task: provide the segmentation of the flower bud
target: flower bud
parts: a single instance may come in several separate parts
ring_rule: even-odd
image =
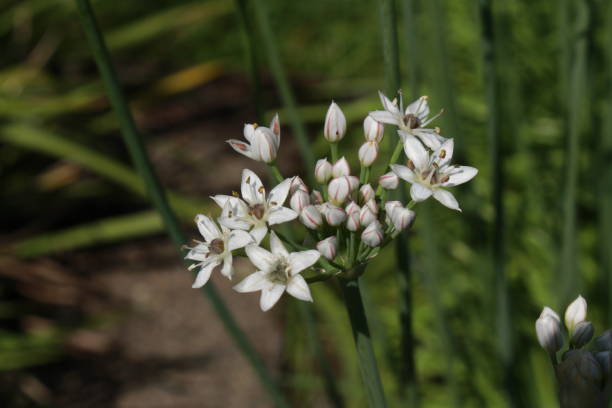
[[[332,179],[328,186],[328,191],[330,202],[335,205],[342,205],[350,193],[350,182],[347,176]]]
[[[575,348],[580,348],[587,344],[592,338],[594,333],[594,328],[591,322],[586,321],[582,321],[575,326],[573,333],[571,337],[570,342]]]
[[[397,231],[401,231],[411,226],[414,221],[416,216],[415,212],[409,209],[401,207],[397,207],[392,210],[390,217],[391,221],[393,225]]]
[[[612,329],[608,329],[603,333],[595,339],[595,344],[598,350],[605,351],[612,351]]]
[[[567,308],[565,314],[565,323],[567,328],[571,335],[574,329],[578,324],[586,319],[587,311],[587,302],[583,297],[579,295]]]
[[[332,176],[332,166],[330,162],[325,158],[317,161],[315,168],[315,179],[320,183],[326,183]]]
[[[346,131],[346,119],[342,111],[338,105],[334,102],[332,102],[329,107],[326,115],[324,127],[324,136],[327,141],[334,143],[339,142],[343,138]]]
[[[396,173],[390,172],[380,176],[378,181],[380,186],[385,189],[389,190],[393,190],[397,188],[399,184],[399,177],[395,174]]]
[[[378,143],[382,141],[384,134],[384,125],[381,123],[373,119],[369,114],[365,119],[363,123],[365,138],[368,141],[374,141]]]
[[[361,226],[359,218],[361,209],[358,205],[351,201],[347,206],[345,210],[347,214],[347,218],[346,225],[347,229],[354,232],[358,230]]]
[[[290,185],[289,194],[293,195],[297,190],[301,190],[307,193],[309,192],[308,188],[301,178],[299,176],[295,176],[292,180]]]
[[[378,215],[379,209],[378,205],[375,200],[376,199],[370,199],[364,204],[368,207],[369,207],[373,214]]]
[[[612,367],[612,351],[601,351],[599,352],[595,352],[595,357],[602,369],[603,375],[607,376],[611,373]]]
[[[278,113],[276,113],[271,122],[269,127],[272,131],[275,136],[276,136],[277,148],[279,147],[280,141],[280,134],[281,134],[279,117]]]
[[[336,161],[333,165],[332,170],[332,174],[334,178],[336,178],[344,176],[349,176],[350,174],[350,167],[348,162],[344,156],[342,158]]]
[[[390,216],[393,211],[393,209],[397,207],[402,208],[403,206],[403,204],[399,201],[387,201],[385,204],[385,211],[387,215],[387,216],[391,217]]]
[[[358,177],[354,176],[347,176],[349,183],[350,192],[352,192],[356,190],[359,186],[360,185],[360,181]]]
[[[275,134],[268,128],[262,126],[255,128],[254,136],[251,145],[255,157],[259,157],[256,160],[266,163],[272,163],[276,159],[278,148]]]
[[[322,217],[320,213],[314,205],[306,205],[302,210],[300,214],[300,220],[307,228],[311,229],[315,229],[319,228],[322,224]]]
[[[316,245],[316,249],[320,252],[322,256],[329,260],[333,260],[336,256],[337,248],[337,240],[335,236],[331,236],[319,242]]]
[[[299,214],[305,206],[310,204],[310,197],[308,193],[300,189],[299,189],[291,196],[290,203],[290,207]]]
[[[371,185],[369,184],[365,184],[360,187],[359,191],[360,201],[363,203],[369,202],[368,201],[375,198],[375,192]]]
[[[353,201],[352,201],[346,206],[345,210],[348,216],[348,214],[356,213],[359,214],[360,210],[360,207]]]
[[[369,225],[375,221],[376,221],[377,217],[367,205],[364,205],[361,209],[359,219],[361,225],[365,227],[369,226]]]
[[[358,156],[360,163],[364,167],[370,167],[374,162],[378,156],[378,149],[379,149],[377,141],[366,141],[360,148],[358,152]]]
[[[554,353],[561,349],[563,342],[563,335],[562,335],[560,322],[558,317],[552,309],[545,307],[538,318],[535,323],[535,328],[538,341],[543,349],[550,353]]]
[[[383,237],[383,231],[380,223],[376,220],[368,225],[366,229],[362,232],[361,237],[362,242],[371,247],[375,247],[379,246],[382,241]]]
[[[311,200],[313,204],[322,204],[324,201],[324,199],[321,193],[317,190],[313,190],[310,196]]]
[[[323,214],[328,225],[333,226],[338,226],[344,222],[347,216],[345,210],[329,203],[325,203],[321,206],[324,208],[320,211]]]

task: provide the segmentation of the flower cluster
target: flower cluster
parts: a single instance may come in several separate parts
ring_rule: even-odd
[[[565,326],[569,343],[569,349],[562,354],[561,363],[557,359],[557,353],[562,349],[564,342],[564,331],[559,317],[555,311],[545,306],[535,324],[537,338],[542,348],[548,352],[555,370],[558,383],[560,401],[562,407],[591,407],[608,406],[612,384],[612,330],[608,330],[594,340],[595,346],[591,351],[585,349],[588,344],[594,336],[594,328],[591,322],[587,321],[587,302],[582,296],[578,296],[567,308],[565,314]]]
[[[208,216],[198,215],[195,220],[205,241],[189,249],[186,258],[195,261],[191,268],[200,268],[193,287],[201,287],[207,282],[214,268],[222,264],[221,274],[229,279],[233,277],[233,256],[246,256],[257,270],[233,287],[238,292],[261,291],[260,305],[262,310],[269,310],[285,291],[300,300],[313,301],[307,280],[321,280],[335,276],[350,275],[358,265],[366,263],[372,258],[399,233],[412,225],[416,215],[411,207],[431,196],[451,209],[460,210],[457,200],[446,188],[467,182],[477,174],[476,168],[449,164],[453,154],[453,140],[442,137],[439,128],[430,129],[426,126],[438,116],[430,117],[427,97],[421,97],[404,110],[400,96],[399,104],[380,94],[384,110],[370,112],[363,121],[364,142],[358,150],[359,176],[352,172],[348,158],[338,155],[338,145],[347,133],[347,121],[340,107],[332,101],[324,121],[324,136],[330,145],[331,161],[327,157],[317,160],[312,179],[317,183],[309,186],[298,176],[283,179],[276,165],[281,132],[278,114],[274,117],[269,127],[246,124],[243,132],[246,142],[233,139],[227,141],[235,151],[253,160],[266,163],[277,177],[278,184],[267,192],[260,178],[251,170],[243,169],[240,193],[212,196],[221,213],[216,222]],[[405,164],[397,164],[394,156],[386,163],[385,172],[377,178],[377,184],[370,182],[370,172],[379,155],[379,146],[384,136],[384,123],[398,126],[398,156],[402,147],[406,155]],[[386,197],[401,186],[400,179],[409,182],[412,201],[406,204]],[[284,235],[275,226],[291,221],[303,227],[297,234],[300,238],[296,244],[292,234]]]

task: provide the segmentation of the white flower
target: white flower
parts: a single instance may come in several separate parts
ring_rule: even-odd
[[[365,184],[361,186],[359,190],[359,194],[360,198],[363,203],[370,201],[370,200],[375,198],[375,192],[371,185],[369,184]]]
[[[426,96],[422,96],[416,101],[412,103],[404,110],[402,96],[400,92],[400,102],[398,108],[396,100],[391,101],[383,94],[379,91],[379,96],[384,110],[370,112],[370,116],[375,120],[379,122],[395,125],[399,127],[399,134],[403,141],[407,138],[415,136],[419,138],[422,142],[432,150],[437,150],[446,139],[439,135],[437,129],[429,129],[425,127],[438,117],[443,111],[429,119],[430,111]]]
[[[330,162],[325,158],[317,161],[315,168],[315,179],[320,183],[326,183],[332,176],[332,166]]]
[[[322,218],[321,214],[317,208],[313,205],[308,205],[303,208],[300,214],[300,220],[307,228],[311,229],[315,229],[319,228],[322,224]]]
[[[322,204],[324,201],[324,199],[320,191],[316,190],[313,190],[310,196],[310,198],[313,204]]]
[[[332,102],[329,107],[326,115],[324,129],[324,136],[327,141],[334,143],[339,142],[343,138],[346,131],[346,119],[342,111],[338,105],[334,102]]]
[[[332,171],[332,175],[335,179],[336,178],[344,176],[349,176],[350,174],[350,167],[348,162],[346,158],[344,156],[338,160],[333,164]]]
[[[345,210],[341,208],[330,203],[325,203],[320,206],[319,210],[323,215],[328,225],[333,226],[338,226],[343,223],[347,216]]]
[[[370,167],[378,157],[378,149],[379,149],[377,141],[366,141],[360,148],[358,152],[358,156],[360,163],[363,167]]]
[[[390,217],[391,214],[395,208],[402,208],[403,206],[403,204],[399,201],[387,201],[385,204],[385,212],[387,216]],[[389,217],[389,222],[390,222],[390,218]]]
[[[580,323],[585,321],[587,313],[587,302],[583,297],[579,295],[567,308],[565,314],[565,323],[568,331],[572,334],[576,326]]]
[[[361,209],[359,219],[360,225],[366,227],[368,226],[377,219],[376,214],[372,211],[370,207],[366,205],[364,205]]]
[[[244,231],[238,230],[231,231],[226,227],[222,225],[220,230],[216,224],[207,216],[199,214],[195,219],[197,225],[201,235],[205,238],[205,242],[199,242],[195,247],[191,248],[185,257],[187,259],[193,260],[198,262],[191,265],[189,269],[200,268],[192,288],[199,288],[207,283],[214,268],[223,263],[221,273],[228,278],[231,279],[233,275],[233,262],[232,251],[253,243],[254,241],[250,234]]]
[[[345,176],[347,179],[349,183],[349,188],[350,192],[352,192],[356,190],[359,186],[360,185],[360,181],[358,177],[354,176]]]
[[[319,242],[316,245],[317,250],[321,253],[322,256],[329,260],[333,260],[336,256],[337,248],[337,240],[336,236],[331,236]]]
[[[379,177],[379,185],[388,190],[394,190],[398,187],[399,183],[399,178],[395,173],[391,172],[389,172]]]
[[[363,123],[363,127],[366,141],[375,141],[379,143],[382,141],[384,134],[384,127],[383,123],[381,123],[375,120],[368,114]]]
[[[266,192],[260,179],[255,173],[248,169],[244,169],[242,175],[241,191],[242,199],[233,196],[217,195],[211,198],[223,209],[219,222],[230,229],[249,230],[256,242],[260,243],[268,231],[268,225],[274,225],[290,221],[298,217],[298,213],[291,209],[283,206],[289,192],[292,179],[286,179],[271,190],[268,198],[266,200]]]
[[[378,220],[375,220],[369,224],[361,234],[361,240],[367,245],[371,247],[375,247],[379,245],[382,241],[383,237],[383,232],[382,227]]]
[[[545,306],[535,324],[536,334],[539,342],[542,347],[543,348],[550,353],[554,353],[561,349],[563,342],[563,336],[561,331],[560,320],[557,314],[551,309]]]
[[[256,161],[267,163],[271,163],[275,161],[280,143],[280,127],[274,122],[279,120],[276,116],[271,125],[279,129],[278,134],[268,128],[251,124],[246,124],[243,131],[245,139],[250,143],[246,143],[235,139],[231,139],[227,141],[234,150]]]
[[[273,231],[270,235],[270,251],[255,245],[250,245],[246,247],[247,256],[257,269],[257,271],[248,276],[233,288],[240,293],[261,291],[260,306],[263,311],[267,311],[275,305],[285,291],[298,299],[312,302],[312,297],[306,282],[300,273],[317,262],[321,255],[317,250],[311,250],[289,253]]]
[[[305,192],[308,193],[309,191],[308,187],[306,185],[303,181],[299,176],[295,176],[291,181],[289,192],[290,195],[293,195],[296,191],[300,190]]]
[[[335,205],[342,205],[350,193],[351,191],[351,182],[348,176],[342,176],[331,180],[328,186],[328,190],[330,202]]]
[[[475,167],[453,165],[449,164],[453,154],[454,143],[452,139],[448,139],[434,152],[430,155],[419,141],[414,138],[408,138],[404,143],[404,149],[408,159],[408,166],[391,164],[392,171],[404,180],[412,183],[411,194],[412,199],[417,202],[425,200],[431,196],[447,207],[461,212],[455,197],[444,188],[462,184],[472,179],[479,172]]]
[[[298,189],[291,197],[290,202],[290,206],[298,215],[305,206],[310,204],[310,195],[306,192],[300,189]]]
[[[361,209],[358,205],[351,201],[346,207],[345,209],[347,216],[346,226],[348,230],[354,232],[358,230],[361,226],[360,221],[360,213]]]
[[[415,212],[407,208],[401,207],[396,207],[392,209],[391,214],[388,214],[392,224],[397,231],[401,231],[411,226],[415,220],[416,214]]]

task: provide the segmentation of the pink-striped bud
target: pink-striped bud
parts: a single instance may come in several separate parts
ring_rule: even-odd
[[[323,221],[320,213],[314,205],[306,205],[302,210],[300,214],[300,220],[307,228],[312,229],[316,229],[321,226]]]
[[[310,196],[310,197],[312,204],[316,204],[318,205],[323,203],[324,201],[324,199],[321,193],[317,190],[313,190]]]
[[[359,190],[359,194],[360,202],[365,203],[369,201],[370,200],[375,198],[375,192],[371,185],[369,184],[365,184],[361,186]]]
[[[379,246],[383,239],[383,232],[381,224],[376,220],[368,225],[361,235],[361,240],[367,245],[371,247],[375,247]]]
[[[368,115],[365,119],[363,123],[365,138],[368,141],[374,141],[378,143],[382,141],[384,134],[384,126],[382,123],[378,122]]]
[[[370,167],[378,157],[378,153],[379,147],[377,141],[366,141],[360,148],[358,152],[358,156],[360,163],[363,167]]]
[[[366,205],[364,205],[361,209],[359,219],[361,226],[367,227],[368,226],[377,219],[376,214],[374,214],[370,208]]]
[[[389,190],[393,190],[397,188],[399,184],[399,178],[395,173],[391,172],[389,172],[379,177],[379,185],[385,189]]]
[[[360,185],[360,181],[358,177],[354,176],[347,176],[348,182],[349,180],[350,192],[351,192],[355,191],[359,186]]]
[[[343,223],[347,216],[345,210],[332,204],[328,203],[325,203],[321,206],[320,211],[323,215],[328,225],[333,226],[337,226]]]
[[[378,205],[374,199],[371,199],[366,202],[365,206],[369,207],[370,210],[376,215],[378,214],[379,210],[379,209]]]
[[[272,131],[275,136],[277,137],[275,139],[277,150],[280,144],[280,137],[281,133],[279,117],[278,113],[276,113],[271,122],[269,127]]]
[[[339,142],[343,138],[346,131],[346,119],[342,111],[338,105],[334,102],[332,102],[329,107],[326,115],[324,127],[324,136],[327,141],[334,143]]]
[[[403,206],[403,204],[399,201],[387,201],[385,204],[385,211],[388,217],[389,216],[390,216],[393,210],[394,209],[400,207],[398,208],[402,208]]]
[[[401,231],[411,226],[415,220],[416,214],[415,212],[409,209],[402,207],[394,207],[389,217],[393,225],[397,231]]]
[[[350,167],[348,162],[344,156],[342,158],[336,161],[333,165],[332,170],[332,174],[334,178],[336,178],[344,176],[349,176],[350,174]]]
[[[345,210],[347,214],[347,218],[346,225],[347,229],[354,232],[358,230],[361,226],[360,221],[360,213],[361,209],[355,202],[351,201],[346,207]]]
[[[329,199],[332,204],[337,205],[342,205],[350,193],[350,189],[351,185],[348,177],[345,176],[332,179],[328,185],[328,189]]]
[[[317,161],[315,168],[315,179],[320,183],[326,183],[332,176],[332,166],[330,162],[325,158]]]
[[[316,244],[316,248],[322,256],[329,260],[333,260],[336,256],[337,248],[337,241],[336,236],[331,236],[321,241]]]
[[[303,181],[299,176],[294,176],[291,182],[289,192],[292,196],[297,190],[301,190],[307,193],[309,192],[309,190],[305,183]]]
[[[291,196],[290,203],[290,207],[299,214],[305,206],[310,204],[310,197],[308,193],[300,189],[299,189]]]

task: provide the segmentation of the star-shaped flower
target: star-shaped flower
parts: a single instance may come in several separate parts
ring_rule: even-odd
[[[426,96],[422,96],[403,110],[403,103],[402,94],[400,93],[399,107],[396,100],[391,101],[383,94],[379,91],[379,96],[384,110],[370,112],[369,115],[375,120],[382,123],[391,124],[399,127],[398,133],[403,142],[407,138],[414,136],[418,137],[424,144],[432,150],[437,150],[446,139],[438,134],[438,130],[426,128],[427,125],[440,116],[441,112],[429,118],[430,111]]]
[[[233,262],[232,251],[254,243],[254,240],[250,234],[245,231],[237,230],[232,231],[221,224],[221,230],[212,219],[206,216],[198,214],[195,220],[201,234],[204,238],[206,242],[199,242],[195,247],[191,248],[185,258],[198,262],[191,265],[190,269],[201,268],[193,285],[193,289],[201,287],[207,283],[214,268],[223,263],[221,273],[228,278],[231,279],[233,275]]]
[[[465,183],[473,178],[479,171],[474,167],[454,165],[449,164],[453,154],[454,143],[452,138],[447,140],[435,151],[430,155],[420,142],[415,138],[407,138],[404,143],[404,150],[408,158],[408,166],[391,164],[392,171],[404,180],[412,184],[410,193],[413,200],[418,202],[427,199],[432,195],[438,201],[449,208],[461,211],[457,201],[451,192],[443,189]]]
[[[285,291],[298,299],[306,301],[313,301],[308,285],[300,273],[317,262],[321,254],[316,250],[311,250],[289,253],[273,231],[270,235],[270,244],[271,252],[256,245],[250,245],[246,247],[246,254],[258,270],[247,277],[234,287],[236,291],[243,293],[261,291],[260,306],[263,311],[267,311],[275,305]]]
[[[242,199],[236,196],[218,195],[211,197],[223,210],[219,222],[228,228],[249,231],[257,243],[260,243],[267,233],[269,225],[274,225],[290,221],[298,217],[298,213],[291,209],[283,206],[289,192],[291,179],[286,179],[271,190],[266,200],[266,192],[260,179],[255,173],[248,169],[244,169],[242,175],[241,191]]]
[[[275,116],[268,128],[254,124],[245,124],[243,132],[245,138],[249,143],[234,139],[226,140],[235,151],[248,157],[256,161],[267,163],[271,163],[275,161],[280,144],[280,129],[278,115]]]

